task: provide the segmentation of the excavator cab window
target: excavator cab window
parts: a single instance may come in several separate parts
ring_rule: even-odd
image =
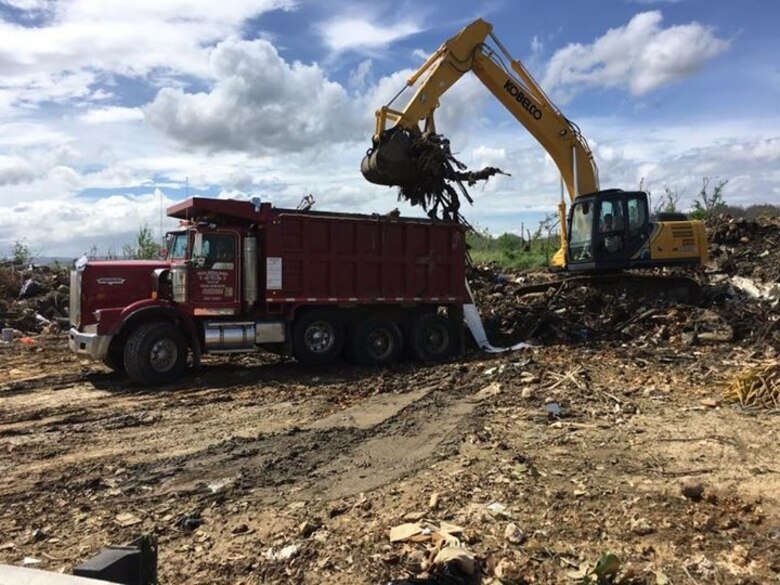
[[[608,199],[601,201],[599,217],[599,221],[597,243],[597,254],[600,260],[611,260],[617,257],[622,257],[625,246],[625,223],[623,209],[623,201],[620,199]]]
[[[569,260],[575,262],[593,262],[593,254],[592,241],[595,211],[595,205],[589,201],[577,202],[571,207],[569,241]]]

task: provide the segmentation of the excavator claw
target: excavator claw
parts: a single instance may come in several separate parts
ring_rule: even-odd
[[[412,154],[412,138],[409,133],[399,128],[393,128],[382,133],[378,140],[374,138],[373,145],[361,162],[361,172],[368,181],[377,184],[391,186],[406,186],[420,182],[421,178],[416,159]]]
[[[460,213],[459,192],[469,203],[473,202],[463,183],[471,186],[496,174],[507,174],[491,166],[477,171],[468,171],[465,165],[456,159],[451,153],[448,139],[433,133],[417,134],[400,127],[395,127],[383,132],[378,139],[373,139],[373,145],[361,162],[361,172],[368,181],[376,184],[399,187],[399,201],[404,201],[414,206],[421,206],[430,217],[467,223]]]

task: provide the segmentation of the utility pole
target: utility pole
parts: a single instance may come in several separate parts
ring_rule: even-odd
[[[165,243],[163,231],[163,193],[158,187],[159,197],[159,234],[161,245],[164,245]]]

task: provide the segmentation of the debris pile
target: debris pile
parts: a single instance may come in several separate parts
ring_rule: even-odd
[[[748,220],[744,218],[733,218],[728,215],[719,215],[708,222],[707,229],[710,246],[710,256],[718,265],[719,269],[729,275],[748,277],[764,283],[780,283],[780,217],[761,217],[755,220]]]
[[[0,266],[0,328],[11,328],[23,333],[53,332],[68,325],[69,279],[67,270],[54,268],[47,266],[22,266],[7,264]]]
[[[556,278],[546,273],[525,273],[503,274],[491,267],[474,267],[470,273],[470,282],[478,306],[482,309],[486,330],[492,343],[504,346],[527,340],[537,340],[543,343],[576,343],[596,341],[629,342],[633,345],[670,346],[684,347],[699,343],[738,342],[780,350],[780,218],[761,218],[755,221],[719,216],[709,224],[714,269],[692,277],[630,275]]]
[[[635,277],[624,281],[609,279],[573,279],[527,286],[520,278],[498,274],[489,269],[473,269],[471,283],[478,305],[483,308],[483,318],[490,341],[497,345],[507,345],[531,339],[547,344],[604,341],[630,342],[641,345],[671,345],[686,346],[701,342],[735,342],[766,343],[780,350],[780,307],[769,301],[754,297],[729,284],[701,284],[698,299],[684,298],[691,293],[663,282],[648,293],[647,280]]]
[[[403,567],[406,574],[413,579],[392,582],[396,585],[402,585],[408,583],[450,583],[454,585],[467,585],[480,582],[481,569],[479,559],[460,542],[459,537],[463,531],[461,527],[444,521],[439,525],[429,522],[404,523],[390,529],[389,537],[392,544],[403,544],[403,549],[401,555],[404,560]]]

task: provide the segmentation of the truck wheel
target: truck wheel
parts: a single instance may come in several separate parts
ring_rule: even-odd
[[[186,366],[188,344],[185,337],[181,330],[169,323],[159,322],[142,325],[132,332],[125,346],[124,355],[124,365],[130,379],[137,383],[147,385],[161,384],[171,382],[179,377]]]
[[[122,351],[109,350],[109,351],[103,360],[102,359],[103,363],[113,371],[118,373],[122,373],[125,371],[124,360],[124,356]]]
[[[348,353],[350,360],[358,364],[370,366],[385,366],[397,361],[402,351],[403,340],[399,328],[392,320],[384,318],[375,318],[357,323],[349,340]]]
[[[450,319],[437,313],[424,313],[418,317],[411,327],[409,343],[410,352],[415,359],[424,362],[442,362],[452,358],[455,353],[458,341],[454,325]]]
[[[303,314],[300,318],[296,319],[293,328],[294,355],[301,362],[305,364],[325,364],[334,361],[341,351],[344,344],[344,326],[338,314],[334,311],[327,311],[319,310]]]

